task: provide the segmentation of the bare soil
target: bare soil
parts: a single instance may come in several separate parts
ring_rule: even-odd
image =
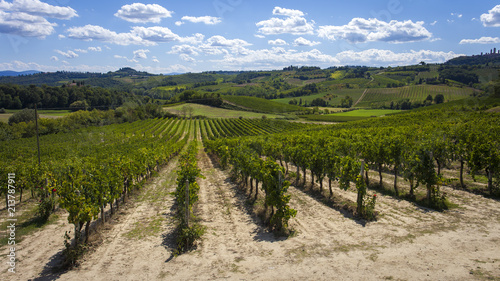
[[[86,255],[78,268],[62,273],[50,273],[51,259],[62,250],[64,230],[72,228],[62,215],[57,223],[25,238],[18,251],[20,259],[16,276],[6,275],[4,269],[0,279],[9,280],[213,280],[221,279],[236,280],[493,280],[500,280],[500,202],[463,191],[443,187],[450,201],[460,206],[451,210],[439,212],[420,207],[410,202],[378,194],[376,209],[379,213],[377,221],[367,223],[353,218],[328,206],[292,185],[289,190],[291,197],[290,205],[298,211],[297,216],[289,222],[296,233],[290,237],[275,237],[252,212],[245,192],[229,180],[228,173],[217,168],[203,151],[199,153],[199,165],[206,179],[200,179],[200,197],[196,212],[201,224],[205,227],[205,233],[194,251],[176,257],[172,255],[175,247],[173,214],[174,198],[170,193],[175,189],[175,172],[177,163],[173,160],[158,177],[145,187],[140,196],[120,215],[93,239],[102,240],[102,244]],[[351,190],[343,191],[334,186],[334,194],[355,202],[356,194]],[[389,185],[391,176],[383,175]]]

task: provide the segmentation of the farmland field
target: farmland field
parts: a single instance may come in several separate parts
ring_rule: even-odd
[[[337,90],[333,90],[326,92],[310,95],[306,96],[292,97],[277,99],[272,100],[281,103],[287,104],[294,99],[298,101],[301,99],[304,104],[306,102],[311,103],[315,99],[319,98],[323,98],[332,105],[336,105],[340,104],[342,99],[346,96],[349,96],[355,101],[360,98],[365,89],[341,89]],[[336,96],[338,97],[331,97]]]
[[[379,106],[390,103],[392,101],[396,102],[404,99],[408,99],[412,102],[423,102],[429,94],[433,97],[438,94],[442,94],[445,98],[445,102],[466,98],[472,94],[474,90],[467,88],[462,88],[443,86],[418,85],[416,86],[408,86],[397,88],[371,89],[368,90],[365,96],[357,105],[357,107],[366,107]]]
[[[344,112],[339,112],[330,114],[318,115],[307,115],[303,117],[308,120],[315,121],[338,122],[344,122],[361,120],[372,117],[378,117],[397,113],[402,111],[397,110],[393,110],[373,109],[370,110],[366,109],[358,109],[360,110],[355,110]]]
[[[498,120],[496,113],[468,113],[447,109],[447,113],[437,110],[402,113],[391,118],[389,110],[356,110],[339,114],[350,118],[387,115],[366,121],[313,128],[309,125],[258,119],[155,119],[83,129],[71,133],[41,136],[42,161],[50,164],[43,168],[56,197],[76,199],[72,188],[89,186],[90,194],[82,188],[82,196],[88,196],[85,211],[93,199],[98,211],[89,238],[91,248],[79,262],[78,268],[66,271],[53,271],[52,266],[62,260],[64,232],[74,231],[74,225],[68,221],[75,209],[60,206],[42,228],[28,231],[18,241],[18,280],[37,279],[87,280],[96,276],[111,278],[119,273],[135,280],[143,278],[177,280],[202,279],[305,279],[330,280],[332,274],[355,280],[371,276],[375,279],[441,279],[466,279],[485,276],[489,279],[500,277],[498,243],[500,232],[499,201],[484,196],[488,179],[481,174],[474,180],[466,172],[463,179],[469,190],[457,190],[455,181],[439,186],[448,201],[449,209],[438,210],[422,205],[426,186],[415,188],[415,202],[407,198],[413,187],[399,174],[399,197],[393,193],[395,177],[390,164],[378,174],[376,162],[392,160],[373,160],[362,150],[388,149],[380,156],[391,154],[388,150],[403,144],[412,146],[405,150],[425,158],[426,149],[440,146],[442,129],[447,128],[448,137],[465,137],[497,144],[494,136],[498,126],[491,126],[492,131],[481,131],[482,124]],[[203,178],[198,178],[199,193],[194,213],[196,222],[203,226],[205,232],[192,251],[176,256],[176,204],[177,170],[182,159],[177,153],[187,150],[188,145],[194,154]],[[250,187],[240,173],[250,173],[250,183],[259,169],[245,170],[243,164],[256,162],[261,169],[272,167],[265,175],[279,169],[286,178],[286,205],[296,212],[287,226],[293,233],[287,237],[277,236],[261,216],[270,193],[266,192],[270,181],[283,182],[268,176],[258,188]],[[359,162],[356,157],[365,157],[365,161],[372,161],[366,174],[370,178],[366,198],[376,198],[376,220],[366,220],[355,214],[360,182],[353,179],[347,186],[342,186],[342,179],[332,181],[332,191],[328,190],[329,178],[314,181],[318,160],[341,161],[344,173],[359,175]],[[13,159],[13,165],[6,169],[19,169],[17,179],[28,178],[29,171],[20,168],[36,165],[33,155],[34,137],[20,142],[6,142],[0,151],[3,157]],[[133,188],[121,200],[122,189],[115,190],[116,205],[112,202],[102,208],[107,223],[102,224],[98,210],[102,206],[99,200],[112,185],[104,184],[108,179],[122,186],[124,174],[113,172],[114,165],[120,165],[123,173],[134,172]],[[39,194],[17,203],[20,228],[34,226],[29,218],[37,204]],[[453,161],[440,171],[447,179],[459,177],[459,162]],[[457,127],[450,131],[447,121],[454,124],[471,119],[471,133],[460,135]],[[4,200],[0,200],[0,226],[6,227],[7,211]],[[421,129],[428,133],[418,134],[419,139],[412,138],[412,132]],[[68,183],[81,180],[81,186]],[[59,176],[64,177],[63,181],[52,181]],[[379,176],[383,178],[383,186],[379,187]],[[225,158],[230,164],[223,170]],[[34,187],[26,186],[25,194]],[[110,204],[117,209],[111,214]],[[67,172],[71,167],[74,178]],[[89,163],[77,161],[85,158]],[[196,139],[200,145],[192,145]],[[299,170],[300,180],[295,177]]]
[[[213,107],[205,105],[195,104],[183,104],[170,107],[165,107],[164,110],[169,112],[175,114],[182,116],[182,107],[188,106],[194,109],[193,116],[205,116],[211,118],[237,118],[241,117],[248,118],[262,118],[263,115],[269,118],[278,118],[283,117],[282,115],[263,113],[259,113],[247,111],[243,111],[231,110]]]
[[[67,110],[39,110],[38,113],[41,119],[42,118],[59,118],[67,115],[73,111]],[[0,114],[0,122],[4,122],[7,123],[9,118],[16,112],[21,110],[6,110],[6,113],[4,113]]]

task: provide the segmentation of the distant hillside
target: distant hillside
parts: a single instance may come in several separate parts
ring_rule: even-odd
[[[305,108],[294,105],[284,104],[260,98],[255,97],[243,96],[227,96],[222,96],[222,99],[232,105],[248,110],[265,113],[278,113],[295,112],[307,110]]]
[[[494,65],[500,65],[500,53],[487,53],[487,54],[468,56],[462,56],[454,58],[450,60],[445,63],[447,65],[485,65],[487,64],[491,66]]]
[[[27,71],[23,71],[19,72],[13,71],[0,71],[0,77],[7,76],[14,76],[27,75],[31,75],[37,73],[41,73],[41,71],[33,70],[29,70]]]
[[[86,85],[106,87],[112,87],[124,83],[137,81],[139,79],[145,79],[151,76],[156,76],[145,72],[140,72],[128,67],[124,67],[114,72],[103,73],[81,72],[58,71],[56,72],[37,72],[35,71],[22,76],[4,76],[0,75],[0,83],[9,83],[21,85],[28,85],[32,84],[40,86],[44,84],[51,86],[59,86],[76,81],[84,81],[90,79],[89,83],[84,82]],[[111,79],[121,79],[121,81],[111,81]],[[105,81],[96,81],[96,79],[102,79]]]

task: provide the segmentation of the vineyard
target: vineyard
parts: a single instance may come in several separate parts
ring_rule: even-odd
[[[436,85],[416,85],[414,86],[408,86],[397,88],[376,88],[368,89],[365,96],[357,105],[359,107],[378,107],[385,104],[388,104],[392,101],[397,101],[407,99],[411,102],[421,102],[425,100],[428,95],[434,96],[441,93],[444,97],[445,101],[451,101],[466,98],[472,94],[472,89],[452,87]]]
[[[38,159],[36,138],[3,142],[0,151],[3,159],[9,159],[8,165],[1,165],[2,174],[16,172],[16,204],[21,209],[36,205],[36,215],[48,221],[42,230],[19,237],[20,249],[19,271],[24,280],[38,277],[83,280],[93,276],[115,276],[119,271],[132,280],[141,276],[149,279],[238,278],[276,279],[307,278],[326,280],[335,272],[354,280],[371,273],[377,279],[410,278],[426,270],[438,279],[499,276],[497,243],[500,230],[498,211],[500,172],[500,118],[498,113],[447,108],[421,110],[379,118],[329,126],[314,125],[264,119],[214,119],[160,118],[76,130],[70,133],[40,136],[40,155]],[[46,271],[50,259],[63,260],[79,268],[69,271]],[[39,247],[41,242],[56,246],[32,257],[27,253]],[[419,99],[419,85],[397,94]],[[11,203],[8,189],[2,185],[6,214]],[[393,260],[405,248],[406,259]],[[440,270],[454,261],[453,271]],[[468,261],[455,261],[454,257],[460,254]],[[381,272],[373,273],[370,268],[381,267]],[[408,258],[414,261],[409,269],[406,264]],[[6,236],[1,239],[5,248],[8,240]]]

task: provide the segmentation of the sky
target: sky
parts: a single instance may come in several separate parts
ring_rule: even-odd
[[[318,66],[323,68],[346,65],[391,66],[416,64],[422,61],[429,63],[440,63],[457,56],[478,54],[500,46],[500,1],[388,0],[317,1],[291,0],[283,1],[255,0],[112,1],[38,0],[0,0],[0,70],[36,70],[48,72],[59,71],[106,72],[126,67],[158,74],[229,70],[266,70],[281,69],[286,66]]]

